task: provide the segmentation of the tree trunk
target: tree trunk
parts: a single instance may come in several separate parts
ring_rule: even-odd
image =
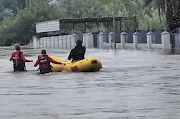
[[[177,28],[179,27],[178,24],[179,17],[176,16],[179,16],[180,8],[178,4],[178,6],[176,14],[175,13],[174,14],[175,10],[173,12],[173,6],[171,4],[170,0],[167,0],[167,4],[166,19],[169,33],[170,32],[171,33],[175,33]],[[172,34],[170,34],[170,38],[171,48],[171,52],[174,53],[175,43],[175,36]]]
[[[171,4],[170,0],[167,0],[167,5],[166,18],[167,24],[169,31],[170,32],[171,32],[175,29],[174,24],[175,20],[174,22],[175,18],[174,20],[174,13],[173,8]]]
[[[169,29],[170,32],[174,32],[172,31],[180,27],[180,0],[179,1],[179,3],[176,11],[177,11],[175,14],[175,9],[173,12],[173,6],[171,4],[170,0],[167,0],[167,8],[166,17],[167,25]]]

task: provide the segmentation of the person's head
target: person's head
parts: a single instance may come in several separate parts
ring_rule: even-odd
[[[82,46],[82,41],[81,40],[77,40],[76,44],[78,45],[76,46]]]
[[[20,50],[20,45],[18,44],[15,45],[15,50]]]
[[[41,54],[45,55],[46,54],[46,50],[41,50]]]

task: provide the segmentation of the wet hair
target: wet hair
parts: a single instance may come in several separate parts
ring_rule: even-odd
[[[46,50],[41,50],[41,54],[46,54]]]
[[[20,50],[20,45],[18,44],[15,45],[15,50]]]
[[[77,40],[76,44],[78,45],[76,46],[82,46],[82,42],[83,43],[81,40]]]

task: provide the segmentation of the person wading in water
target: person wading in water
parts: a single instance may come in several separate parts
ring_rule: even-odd
[[[38,64],[39,65],[40,73],[40,74],[44,74],[47,73],[52,72],[51,68],[53,67],[50,65],[50,61],[51,62],[55,64],[61,64],[66,65],[60,62],[57,62],[55,61],[47,55],[46,54],[46,50],[42,50],[41,53],[41,55],[39,55],[37,60],[35,64],[34,65],[35,68]]]
[[[28,71],[26,69],[25,62],[33,62],[33,60],[27,60],[24,56],[23,52],[21,51],[20,50],[20,45],[16,44],[15,47],[15,49],[16,51],[12,53],[12,54],[9,60],[14,62],[13,63],[14,72],[17,71]]]

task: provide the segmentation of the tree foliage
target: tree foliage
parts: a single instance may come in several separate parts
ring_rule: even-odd
[[[148,5],[153,2],[154,2],[154,4],[158,10],[159,14],[159,16],[164,15],[164,13],[166,17],[166,21],[168,29],[170,32],[174,32],[176,29],[180,27],[180,21],[179,23],[180,15],[180,0],[144,0],[144,7]]]
[[[10,45],[13,43],[20,42],[23,44],[28,44],[32,36],[35,35],[35,23],[39,22],[57,19],[65,17],[69,17],[73,18],[80,17],[89,17],[112,16],[113,4],[111,0],[0,0],[0,44],[3,45]],[[138,12],[140,7],[141,8],[143,4],[143,0],[115,0],[115,16],[130,16],[137,15],[138,29],[150,30],[151,29],[163,29],[166,27],[164,18],[161,23],[159,19],[158,12],[151,4],[143,10],[137,14],[137,10]],[[124,21],[122,27],[123,30],[134,30],[135,28],[132,21]],[[86,29],[93,31],[97,31],[96,24],[88,24]],[[74,30],[79,31],[85,30],[82,24],[78,24]],[[72,25],[65,25],[60,29],[65,29],[70,32],[72,31]],[[105,24],[101,24],[101,29],[103,29]]]

